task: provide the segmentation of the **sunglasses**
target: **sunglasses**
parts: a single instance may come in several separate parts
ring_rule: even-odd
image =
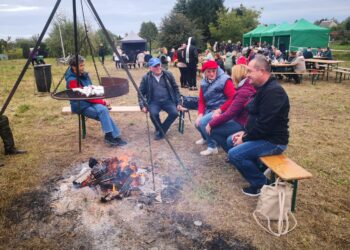
[[[157,68],[155,67],[160,67],[160,64],[156,64],[158,65],[153,66],[151,67]]]

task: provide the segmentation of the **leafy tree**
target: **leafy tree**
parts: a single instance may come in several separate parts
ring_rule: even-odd
[[[212,23],[209,26],[212,36],[215,40],[220,41],[228,40],[230,39],[236,41],[241,41],[243,34],[255,28],[259,24],[258,20],[262,11],[247,8],[240,4],[240,7],[235,9],[227,10],[222,10],[218,12],[218,24],[216,25]]]
[[[203,47],[203,42],[202,31],[196,28],[191,21],[182,14],[173,12],[168,17],[163,18],[162,22],[160,26],[159,40],[160,46],[170,48],[178,48],[182,43],[187,42],[189,37],[193,37],[196,39],[198,47]]]
[[[102,29],[99,29],[96,33],[93,40],[90,37],[90,40],[92,40],[92,45],[95,50],[97,50],[94,52],[96,56],[97,55],[97,51],[99,47],[99,44],[103,44],[105,49],[105,53],[108,54],[112,54],[113,52],[113,50],[108,41]],[[121,37],[119,36],[114,35],[113,33],[108,30],[107,31],[108,33],[111,38],[117,45],[120,40],[121,40]]]
[[[173,9],[173,12],[180,13],[184,15],[189,19],[196,25],[198,29],[202,30],[204,38],[208,40],[212,37],[209,29],[209,24],[211,23],[215,25],[217,24],[218,15],[218,11],[224,8],[224,0],[178,0]]]
[[[50,51],[50,55],[54,57],[61,57],[63,53],[62,50],[60,37],[59,30],[59,25],[60,25],[63,41],[65,49],[67,55],[75,53],[74,44],[74,37],[73,33],[74,31],[73,22],[65,18],[61,18],[52,23],[52,28],[48,35],[48,37],[45,42],[46,42],[47,46]],[[85,37],[85,32],[83,24],[78,23],[78,46],[82,46],[80,50],[80,54],[85,55],[89,53],[88,46],[86,41],[82,43]],[[89,38],[91,35],[89,32]]]
[[[150,49],[151,51],[152,46],[152,42],[155,42],[157,39],[158,34],[158,30],[156,26],[153,22],[149,21],[150,22],[143,22],[140,29],[139,36],[145,39],[149,42]]]

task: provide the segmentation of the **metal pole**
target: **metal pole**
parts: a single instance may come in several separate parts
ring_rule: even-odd
[[[21,72],[12,89],[10,93],[2,107],[0,114],[1,115],[3,115],[7,107],[16,91],[22,79],[26,72],[31,61],[31,57],[28,57],[27,61]],[[61,1],[62,0],[57,0],[57,1],[45,25],[43,30],[39,37],[33,50],[32,53],[36,53],[39,46],[56,12],[58,8]]]
[[[74,32],[74,42],[75,52],[76,70],[76,76],[78,87],[80,83],[80,77],[79,62],[78,58],[79,58],[78,37],[77,21],[77,17],[76,12],[77,14],[76,7],[76,0],[73,0],[73,14]],[[81,152],[81,123],[80,114],[79,116],[79,127],[78,125],[79,133],[78,131],[79,137],[79,152]],[[79,114],[80,112],[80,101],[78,101],[79,103]]]
[[[65,55],[65,51],[63,42],[61,30],[60,25],[60,20],[58,20],[58,25],[60,37],[62,50],[63,55],[64,59],[66,56]]]

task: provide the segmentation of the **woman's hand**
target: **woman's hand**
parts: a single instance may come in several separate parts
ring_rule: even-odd
[[[202,119],[203,115],[204,114],[199,114],[195,122],[195,126],[198,127],[199,127],[201,119]]]
[[[208,123],[206,127],[206,131],[210,136],[211,131],[211,127]]]
[[[147,107],[143,107],[141,111],[145,113],[149,112],[148,111]]]

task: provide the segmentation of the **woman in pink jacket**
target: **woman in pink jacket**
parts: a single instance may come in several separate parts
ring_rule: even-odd
[[[226,142],[227,138],[231,135],[243,129],[247,122],[248,114],[247,110],[245,108],[248,103],[249,103],[256,92],[255,88],[250,84],[250,80],[246,78],[247,72],[247,68],[243,65],[235,65],[232,69],[232,78],[234,82],[236,90],[231,104],[225,112],[215,117],[210,121],[206,127],[206,134],[214,140],[227,152],[229,148]]]

